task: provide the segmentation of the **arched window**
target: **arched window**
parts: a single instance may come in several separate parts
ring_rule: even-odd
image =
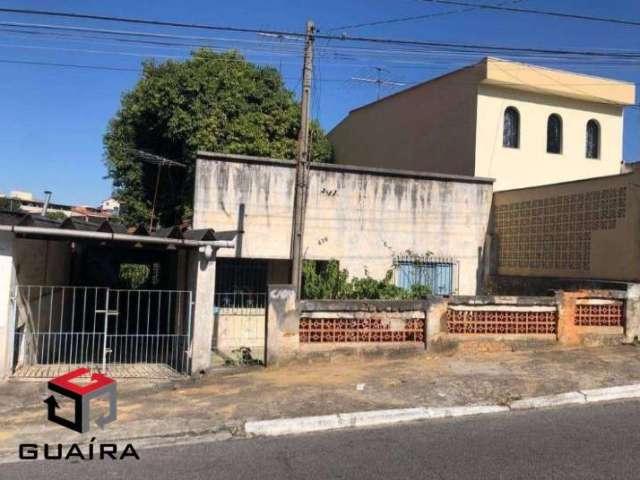
[[[547,130],[547,152],[550,153],[558,154],[562,153],[562,121],[561,117],[557,114],[551,114],[548,119]]]
[[[600,156],[600,127],[599,123],[595,120],[592,119],[587,122],[586,131],[586,157],[592,159],[598,159]]]
[[[506,108],[504,113],[503,128],[503,146],[509,148],[519,148],[520,118],[519,111],[515,108],[510,106]]]

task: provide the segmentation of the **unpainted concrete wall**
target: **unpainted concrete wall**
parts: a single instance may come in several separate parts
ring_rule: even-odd
[[[231,355],[234,351],[242,347],[247,347],[251,349],[252,357],[257,358],[262,358],[264,354],[265,342],[266,315],[265,308],[221,308],[217,310],[215,317],[214,336],[214,347],[218,350],[227,355]]]
[[[452,179],[439,177],[379,172],[364,169],[339,167],[330,165],[313,165],[310,170],[303,252],[306,259],[336,260],[354,276],[368,275],[381,279],[392,266],[393,257],[409,250],[417,254],[432,252],[435,256],[452,257],[460,262],[459,293],[475,294],[481,253],[489,217],[492,184],[468,178]],[[240,210],[245,212],[241,254],[243,258],[288,259],[290,254],[295,171],[293,162],[224,159],[211,154],[201,154],[197,167],[194,213],[194,228],[236,229]],[[236,256],[239,250],[220,250],[220,256]]]
[[[19,285],[49,285],[62,286],[70,284],[71,261],[71,246],[69,241],[34,240],[16,238],[14,242],[14,256],[17,280]]]

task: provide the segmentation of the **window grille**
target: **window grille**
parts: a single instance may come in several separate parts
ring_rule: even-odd
[[[396,285],[405,289],[409,289],[414,285],[422,285],[428,287],[434,295],[450,295],[457,292],[457,284],[458,264],[453,258],[448,258],[425,256],[403,256],[394,258],[394,265]]]

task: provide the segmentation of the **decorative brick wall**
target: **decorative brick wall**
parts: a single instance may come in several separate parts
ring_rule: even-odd
[[[578,326],[609,327],[624,327],[624,302],[617,300],[592,300],[586,299],[584,300],[578,300],[576,304],[575,323]]]
[[[300,343],[381,343],[410,342],[425,343],[425,320],[412,318],[408,319],[358,318],[336,318],[300,318]]]
[[[512,307],[495,305],[479,307],[466,306],[452,306],[447,311],[447,333],[452,334],[491,335],[529,335],[556,334],[558,317],[556,307]]]

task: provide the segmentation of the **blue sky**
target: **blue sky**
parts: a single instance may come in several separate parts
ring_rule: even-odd
[[[108,121],[117,111],[122,93],[135,85],[139,73],[126,69],[138,69],[143,57],[187,57],[189,47],[168,47],[120,43],[110,40],[60,35],[54,37],[21,33],[6,27],[0,30],[0,103],[2,110],[0,117],[0,193],[15,189],[31,191],[39,197],[45,188],[54,191],[54,201],[93,205],[110,195],[111,187],[103,162],[102,138]],[[316,2],[287,0],[237,0],[233,2],[146,0],[127,1],[63,0],[55,1],[1,1],[1,7],[59,10],[105,15],[122,16],[302,32],[306,20],[311,17],[321,31],[359,23],[431,13],[456,12],[415,21],[343,30],[352,35],[535,48],[640,50],[640,27],[485,11],[458,12],[456,8],[414,0],[326,0]],[[478,60],[482,56],[424,55],[391,54],[375,50],[332,52],[333,43],[319,40],[312,113],[328,131],[351,109],[377,99],[376,85],[355,81],[352,77],[375,78],[375,67],[383,67],[382,78],[409,85]],[[301,60],[296,42],[286,41],[288,52],[276,40],[254,36],[145,27],[0,13],[0,22],[20,22],[209,36],[219,48],[242,47],[249,59],[280,68],[290,88],[299,93]],[[635,0],[521,0],[516,6],[640,20],[640,2]],[[538,63],[640,83],[640,64],[616,66],[601,62],[576,64],[550,59]],[[640,109],[628,109],[625,118],[625,160],[640,161]],[[96,70],[10,63],[6,61],[53,63],[116,67],[125,71]],[[399,87],[383,87],[382,95],[394,92]]]

